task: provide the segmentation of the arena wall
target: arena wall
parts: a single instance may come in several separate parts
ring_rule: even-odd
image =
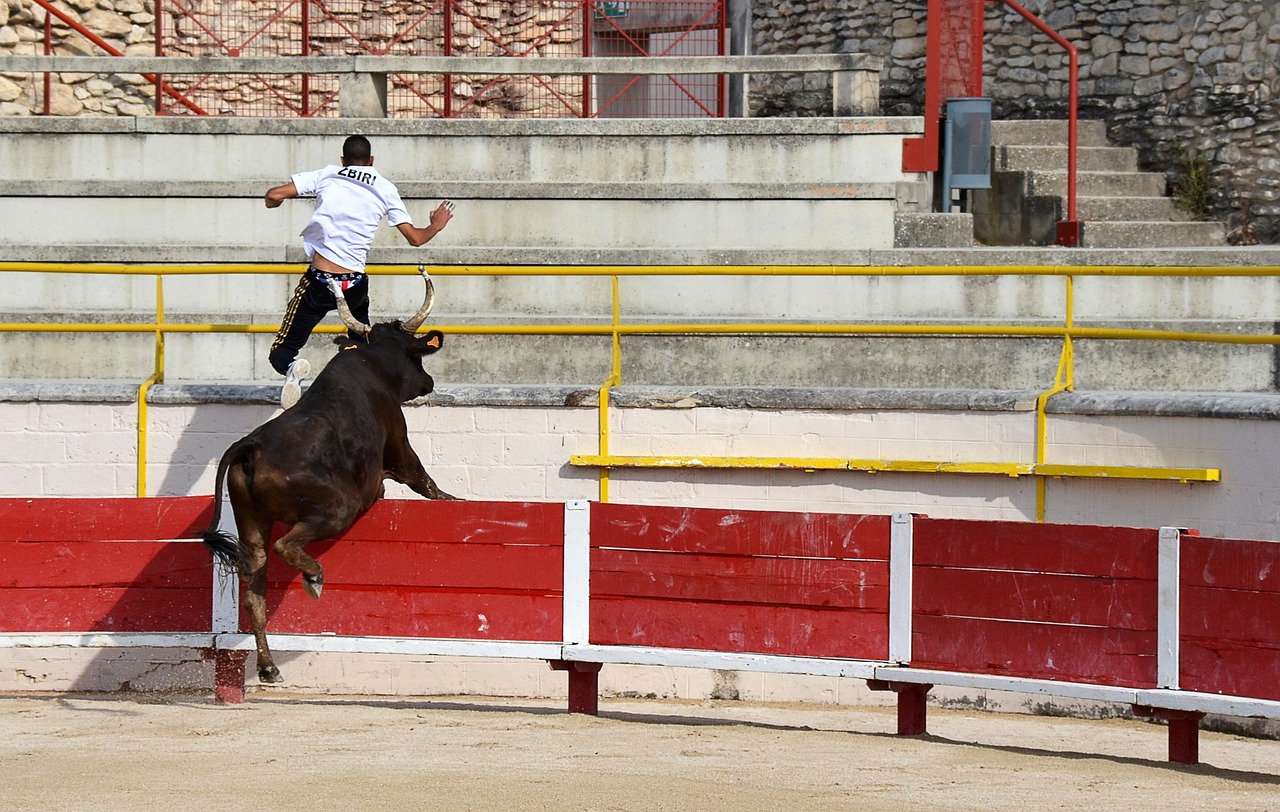
[[[1048,481],[1046,518],[1057,523],[1195,527],[1205,535],[1280,540],[1280,516],[1274,496],[1280,440],[1273,427],[1280,414],[1266,396],[1160,396],[1156,399],[1063,395],[1049,418],[1050,460],[1067,463],[1211,466],[1222,468],[1222,482],[1197,484],[1069,479]],[[794,404],[823,395],[828,408],[790,408],[761,400],[762,394],[622,388],[615,391],[609,450],[618,454],[795,455],[1003,461],[1032,459],[1035,439],[1034,393],[825,393],[789,394]],[[467,499],[537,501],[599,498],[597,471],[568,465],[570,455],[597,452],[597,412],[589,393],[548,388],[445,387],[427,400],[405,408],[414,445],[440,486]],[[611,502],[854,513],[916,512],[938,518],[1032,520],[1036,509],[1035,478],[952,474],[860,474],[848,472],[663,470],[614,472],[610,482]],[[22,497],[132,495],[136,492],[138,409],[132,384],[10,384],[0,394],[0,495]],[[428,695],[459,694],[564,697],[566,680],[540,662],[365,654],[299,653],[282,655],[289,681],[281,689],[336,694]],[[147,493],[152,496],[212,493],[216,461],[228,444],[278,411],[269,401],[274,387],[223,387],[198,397],[189,386],[153,387],[147,415]],[[0,690],[208,690],[213,668],[197,651],[10,648],[0,668]],[[861,680],[635,666],[610,666],[601,673],[601,694],[887,705],[893,697],[868,691]],[[980,690],[936,689],[935,703],[1016,712],[1110,716],[1128,713],[1115,705]],[[1229,720],[1220,724],[1274,736],[1273,725]],[[404,488],[388,482],[390,498],[418,498]]]

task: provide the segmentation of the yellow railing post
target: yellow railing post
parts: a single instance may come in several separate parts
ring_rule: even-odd
[[[1067,275],[1065,279],[1065,314],[1063,344],[1053,386],[1038,397],[1036,403],[1036,431],[1035,462],[1039,465],[1046,463],[1048,450],[1047,403],[1051,397],[1063,391],[1074,390],[1074,351],[1071,331],[1074,326],[1074,277]],[[1036,522],[1046,522],[1047,480],[1046,475],[1036,475]]]
[[[611,279],[612,317],[611,346],[611,372],[600,388],[598,396],[599,431],[598,452],[603,457],[609,456],[609,404],[611,387],[621,383],[620,310],[619,277],[615,274]],[[600,469],[599,500],[604,503],[609,501],[610,468],[605,466]]]
[[[155,343],[153,373],[140,386],[138,395],[137,428],[137,497],[147,497],[146,469],[147,465],[147,424],[148,420],[147,395],[151,385],[164,382],[164,318],[163,273],[156,273],[156,298]]]

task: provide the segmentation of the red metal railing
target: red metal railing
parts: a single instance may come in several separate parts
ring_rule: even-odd
[[[34,2],[46,11],[43,29],[43,54],[50,55],[54,53],[53,36],[53,18],[57,18],[90,42],[112,56],[123,56],[123,53],[79,22],[46,0],[34,0]],[[165,82],[158,75],[142,74],[147,80],[153,82],[158,102],[167,96],[196,115],[208,115],[204,110]],[[52,75],[46,72],[43,77],[43,94],[42,111],[45,116],[51,114],[52,82]]]
[[[941,123],[947,98],[983,96],[983,17],[986,0],[928,0],[927,57],[924,115],[925,131],[923,137],[904,140],[903,169],[910,172],[934,172],[939,170]],[[1066,50],[1069,60],[1067,217],[1057,225],[1057,244],[1065,246],[1079,246],[1081,228],[1076,205],[1077,191],[1078,49],[1045,23],[1014,0],[999,0]]]
[[[725,0],[533,0],[522,7],[476,3],[472,0],[435,0],[399,3],[387,16],[368,16],[360,0],[293,0],[278,6],[198,6],[188,0],[159,0],[157,7],[157,54],[181,56],[326,56],[358,54],[424,56],[578,56],[723,55],[725,50]],[[399,74],[388,77],[388,109],[392,117],[581,117],[612,116],[689,117],[724,116],[724,77],[648,77],[423,75]],[[336,76],[257,75],[248,77],[168,76],[171,85],[215,115],[331,117],[338,114]],[[195,111],[161,103],[161,114],[187,114]]]

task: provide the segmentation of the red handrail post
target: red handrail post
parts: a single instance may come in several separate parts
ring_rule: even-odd
[[[1080,245],[1082,225],[1077,216],[1077,136],[1078,100],[1078,51],[1074,46],[1040,19],[1013,0],[1001,0],[1009,7],[1066,50],[1069,58],[1068,142],[1067,217],[1057,224],[1057,245],[1073,247]]]

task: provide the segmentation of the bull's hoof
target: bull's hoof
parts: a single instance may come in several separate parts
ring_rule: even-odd
[[[274,665],[264,668],[258,669],[258,678],[261,683],[273,684],[283,682],[283,679],[278,668]]]
[[[319,599],[323,588],[324,580],[322,573],[317,575],[303,575],[303,585],[306,591],[312,598]]]

